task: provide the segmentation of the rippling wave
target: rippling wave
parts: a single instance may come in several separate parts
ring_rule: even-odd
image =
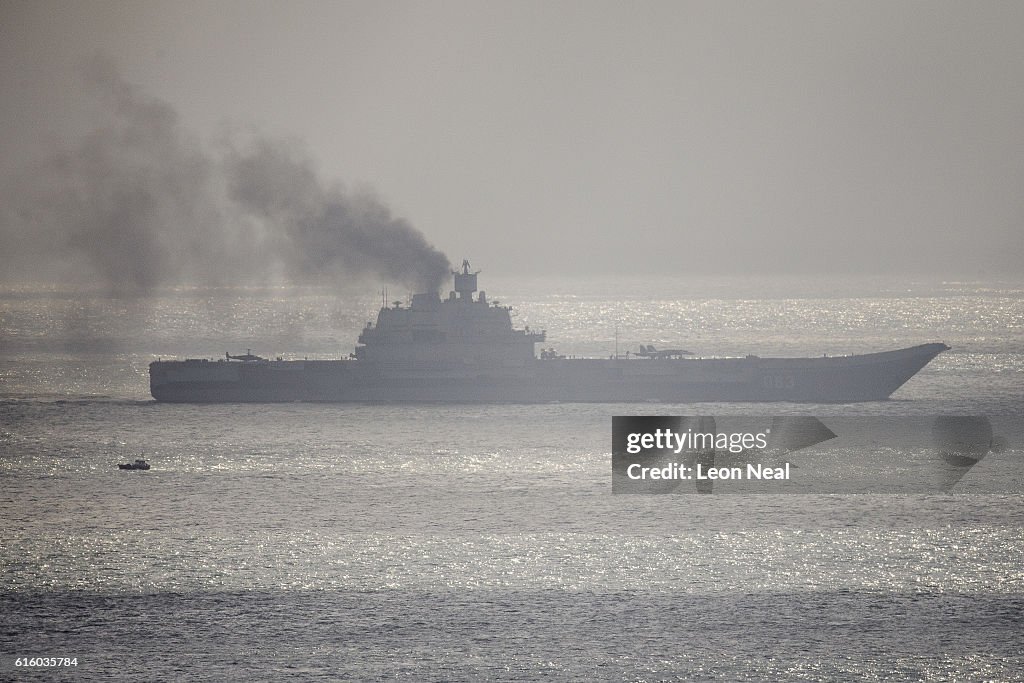
[[[680,346],[707,355],[852,353],[940,340],[953,346],[886,402],[843,406],[773,404],[464,406],[282,405],[164,405],[149,399],[146,367],[158,355],[210,357],[249,347],[268,356],[346,356],[375,302],[339,302],[323,292],[174,293],[128,304],[85,297],[0,295],[0,678],[17,656],[76,656],[78,678],[251,680],[285,677],[337,679],[774,680],[1012,680],[1024,669],[1024,557],[1021,453],[1015,447],[988,455],[950,494],[852,495],[611,496],[610,417],[617,414],[816,415],[991,414],[1011,422],[1024,414],[1024,289],[1003,283],[843,283],[830,293],[805,280],[758,287],[728,282],[644,281],[627,286],[550,282],[525,291],[488,289],[516,306],[517,324],[546,330],[562,353],[606,356],[616,342]],[[144,456],[154,467],[148,472],[119,471],[117,462]]]

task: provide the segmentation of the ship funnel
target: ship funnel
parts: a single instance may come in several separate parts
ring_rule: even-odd
[[[441,299],[436,292],[434,293],[421,293],[413,294],[411,308],[416,309],[426,309],[428,310],[436,308]]]

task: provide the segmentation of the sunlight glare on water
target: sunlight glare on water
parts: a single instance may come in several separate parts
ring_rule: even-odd
[[[867,493],[832,495],[611,496],[611,415],[888,415],[987,414],[1019,420],[1024,362],[1024,288],[1005,283],[836,282],[832,292],[798,278],[767,283],[708,279],[689,281],[500,283],[487,286],[490,297],[514,304],[516,325],[545,330],[560,353],[606,357],[642,344],[693,350],[697,355],[816,355],[866,352],[941,340],[952,346],[886,402],[839,406],[781,404],[627,405],[168,405],[149,400],[147,364],[158,357],[220,357],[227,351],[293,358],[346,356],[377,305],[374,300],[340,300],[327,291],[166,292],[152,299],[123,302],[49,292],[0,296],[0,608],[6,617],[0,653],[79,653],[85,676],[148,680],[172,678],[189,656],[200,657],[207,674],[221,680],[247,680],[241,660],[264,674],[337,678],[635,680],[717,679],[828,680],[907,678],[926,680],[1012,680],[1024,664],[1020,627],[1024,596],[1020,451],[988,454],[950,495],[929,489],[889,495],[856,483],[873,472],[857,454],[837,451],[817,463]],[[110,644],[127,640],[147,654],[150,668],[120,666]],[[877,456],[911,466],[929,453],[893,447]],[[120,472],[115,465],[142,453],[154,467],[149,472]]]

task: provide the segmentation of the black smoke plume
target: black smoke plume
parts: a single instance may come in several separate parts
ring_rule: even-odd
[[[86,71],[87,86],[103,108],[107,122],[21,175],[5,192],[6,213],[0,229],[6,248],[0,258],[38,264],[40,273],[57,268],[71,280],[100,278],[112,294],[143,294],[158,286],[182,284],[257,284],[282,280],[295,283],[327,285],[367,275],[422,291],[437,291],[449,273],[449,260],[407,222],[393,216],[387,207],[368,193],[354,194],[322,181],[297,145],[258,137],[244,144],[224,142],[215,153],[182,128],[174,107],[125,82],[107,61],[94,60]]]
[[[225,165],[229,199],[260,224],[276,228],[265,236],[288,276],[294,280],[335,278],[372,273],[384,279],[417,287],[417,291],[438,291],[449,271],[448,259],[428,243],[423,235],[405,221],[392,216],[389,209],[369,194],[346,194],[339,188],[324,188],[307,162],[282,142],[263,139],[254,142],[244,154],[234,151],[228,155]]]

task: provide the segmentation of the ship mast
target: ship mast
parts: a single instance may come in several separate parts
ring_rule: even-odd
[[[464,259],[462,265],[462,271],[452,271],[454,278],[454,289],[458,294],[460,300],[467,301],[471,301],[473,292],[477,291],[477,276],[480,271],[476,271],[470,272],[470,265],[468,259]]]

